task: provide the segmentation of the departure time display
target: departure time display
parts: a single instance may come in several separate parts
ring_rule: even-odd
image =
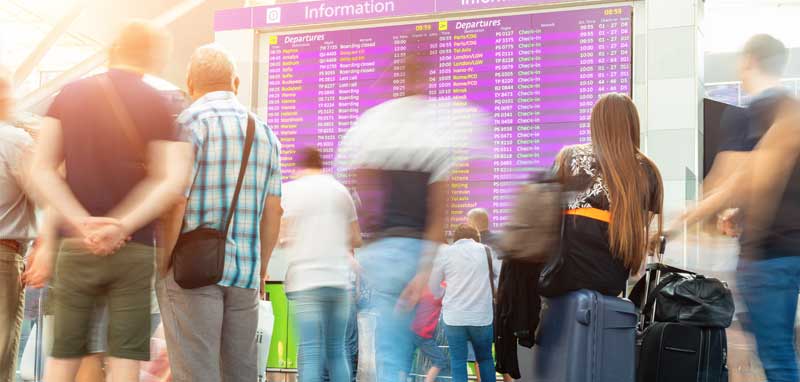
[[[341,137],[365,110],[392,98],[406,95],[403,61],[409,53],[418,52],[432,60],[428,93],[432,97],[446,98],[480,107],[492,117],[493,157],[470,161],[455,169],[451,179],[449,215],[453,225],[463,222],[466,211],[477,206],[490,211],[493,229],[500,228],[508,218],[517,185],[535,171],[548,168],[562,146],[590,142],[589,119],[592,106],[600,95],[610,92],[630,93],[632,76],[631,6],[624,6],[481,18],[453,19],[436,22],[269,36],[267,107],[268,123],[282,142],[282,163],[287,180],[293,176],[297,149],[311,145],[319,148],[328,162],[332,163]]]

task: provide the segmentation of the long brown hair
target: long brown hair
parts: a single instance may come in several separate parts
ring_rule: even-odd
[[[660,173],[654,163],[640,151],[640,122],[636,107],[627,95],[612,93],[601,97],[592,110],[590,124],[592,146],[608,190],[612,220],[609,225],[609,238],[612,255],[621,260],[632,273],[637,272],[642,264],[651,243],[650,227],[653,217],[650,211],[657,213],[657,231],[654,237],[661,236],[663,221],[661,211],[663,207],[663,186]],[[652,185],[646,167],[650,167],[658,184]],[[650,190],[656,190],[654,195]]]

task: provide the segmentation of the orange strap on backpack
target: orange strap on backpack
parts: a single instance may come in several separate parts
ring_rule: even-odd
[[[593,208],[579,208],[577,209],[572,209],[564,211],[566,215],[580,216],[608,223],[612,222],[611,221],[611,215],[610,211]]]

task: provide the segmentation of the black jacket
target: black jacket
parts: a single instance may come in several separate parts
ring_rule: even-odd
[[[496,372],[507,373],[516,379],[521,378],[517,356],[517,344],[530,348],[534,345],[536,330],[538,326],[541,307],[541,300],[538,293],[538,280],[544,264],[534,264],[506,259],[503,263],[500,275],[494,323],[495,349],[496,355]]]

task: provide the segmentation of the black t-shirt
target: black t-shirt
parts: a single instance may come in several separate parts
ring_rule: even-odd
[[[780,198],[774,219],[765,232],[753,233],[754,227],[744,227],[744,231],[740,239],[743,256],[750,259],[768,259],[800,255],[800,189],[800,167],[796,163],[787,183],[786,188]],[[766,90],[754,97],[743,115],[732,121],[726,121],[734,128],[728,143],[722,149],[732,151],[752,151],[773,124],[780,108],[788,102],[794,102],[791,93],[783,87],[775,87]]]
[[[63,150],[66,168],[66,181],[79,202],[85,207],[92,216],[104,216],[120,203],[128,194],[146,175],[143,146],[152,141],[177,139],[178,134],[174,122],[173,113],[166,99],[154,88],[144,82],[141,74],[122,70],[111,69],[107,74],[124,108],[135,126],[137,137],[126,134],[121,121],[112,110],[111,101],[96,76],[76,81],[64,87],[48,110],[47,116],[60,120],[63,139]],[[154,230],[151,224],[133,234],[133,241],[147,245],[154,245]]]
[[[607,295],[620,295],[631,272],[621,260],[612,255],[609,237],[609,225],[605,222],[581,216],[566,215],[561,255],[564,261],[563,271],[559,276],[559,283],[566,291],[582,289],[594,290]],[[570,176],[567,180],[568,189],[577,190],[568,202],[568,209],[593,208],[604,210],[610,210],[610,201],[607,188],[591,145],[580,145],[569,148],[567,165]],[[657,195],[659,188],[657,173],[646,160],[641,161],[650,189],[650,205],[641,206],[655,213],[660,213],[661,206],[657,204]]]
[[[381,236],[395,236],[419,238],[423,237],[427,225],[430,172],[420,171],[390,170],[382,169],[361,169],[356,172],[357,180],[357,189],[360,206],[359,220],[363,231]]]

